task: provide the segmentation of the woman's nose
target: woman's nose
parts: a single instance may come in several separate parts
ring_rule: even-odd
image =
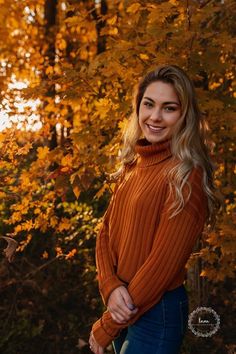
[[[162,114],[161,109],[155,109],[152,113],[150,118],[152,119],[150,120],[157,121],[161,121],[162,119]]]

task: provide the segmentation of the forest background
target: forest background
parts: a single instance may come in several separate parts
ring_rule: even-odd
[[[221,317],[220,329],[214,336],[207,338],[196,337],[189,329],[185,339],[182,354],[213,353],[235,353],[236,347],[233,333],[235,301],[234,273],[235,249],[235,170],[233,156],[235,149],[235,135],[233,102],[235,97],[235,41],[236,3],[230,0],[181,1],[175,0],[136,1],[130,0],[20,0],[0,0],[0,155],[0,236],[9,236],[19,242],[14,261],[9,263],[3,255],[0,260],[0,352],[6,354],[62,354],[90,353],[87,343],[92,323],[98,318],[104,309],[98,290],[94,252],[97,232],[114,185],[107,183],[107,173],[114,171],[117,166],[117,156],[121,142],[122,130],[131,113],[133,90],[139,79],[146,71],[162,63],[176,64],[187,70],[195,85],[202,112],[207,119],[213,143],[212,156],[216,167],[215,182],[222,205],[214,232],[204,232],[198,248],[188,262],[189,276],[197,286],[197,296],[193,295],[191,285],[188,289],[191,300],[191,310],[200,305],[211,306]],[[0,239],[1,251],[6,245],[6,240]]]

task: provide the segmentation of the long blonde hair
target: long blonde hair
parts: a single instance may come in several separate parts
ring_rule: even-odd
[[[184,206],[183,188],[186,184],[193,167],[200,166],[203,171],[203,187],[208,200],[208,222],[213,224],[215,219],[215,210],[217,205],[217,199],[215,196],[215,190],[213,182],[213,174],[214,168],[209,156],[206,138],[207,125],[199,111],[194,88],[192,81],[182,69],[175,65],[162,65],[149,72],[141,79],[136,88],[133,101],[133,111],[123,134],[123,146],[119,158],[121,162],[121,166],[118,171],[111,175],[115,179],[119,177],[125,171],[127,167],[133,164],[137,157],[134,148],[138,139],[143,135],[139,123],[139,112],[140,104],[146,89],[152,83],[158,81],[172,84],[175,89],[180,101],[181,107],[181,116],[176,126],[176,128],[171,140],[171,144],[172,156],[177,158],[180,162],[171,169],[168,173],[168,178],[171,192],[175,192],[175,200],[170,208],[172,211],[172,217],[180,212]],[[189,185],[189,197],[192,189]]]

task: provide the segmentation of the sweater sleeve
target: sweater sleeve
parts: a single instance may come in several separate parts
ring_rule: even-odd
[[[96,253],[95,251],[98,282],[99,291],[101,295],[104,305],[107,305],[108,299],[111,292],[116,288],[122,285],[127,286],[127,284],[122,281],[117,277],[115,269],[112,260],[111,254],[109,248],[109,219],[117,189],[119,188],[119,183],[117,182],[111,199],[108,207],[103,217],[102,225],[99,231],[96,241]]]
[[[118,324],[112,318],[108,310],[105,311],[100,319],[94,323],[92,329],[95,339],[102,347],[106,347],[119,333],[121,329],[133,324],[146,311],[160,301],[162,297],[176,276],[186,264],[198,237],[202,232],[206,218],[207,208],[206,198],[203,192],[202,185],[202,174],[200,169],[193,169],[189,179],[191,187],[191,195],[184,207],[177,215],[169,219],[170,213],[168,210],[173,201],[173,197],[167,199],[164,205],[160,218],[152,248],[150,253],[143,265],[142,265],[128,285],[128,291],[134,303],[139,309],[136,315],[124,324]]]

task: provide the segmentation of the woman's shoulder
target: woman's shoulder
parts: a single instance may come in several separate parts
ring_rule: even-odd
[[[113,190],[113,194],[115,193],[118,188],[127,177],[134,169],[136,165],[136,160],[135,160],[131,162],[123,165],[118,171],[110,175],[108,179],[108,183],[111,187],[112,184],[111,190]]]
[[[195,165],[194,165],[188,169],[189,175],[189,180],[200,180],[203,178],[204,172],[202,166],[201,166],[197,164]],[[182,161],[179,159],[173,156],[171,158],[166,160],[165,169],[166,172],[168,172],[174,168],[176,168],[177,171],[179,165],[179,168],[182,168]]]
[[[178,173],[181,171],[178,171],[178,165],[180,169],[183,167],[178,161],[173,159],[173,160],[168,162],[166,168],[166,174],[168,177],[166,180],[166,184],[169,186],[176,183],[176,179],[181,184],[180,177],[182,180],[183,184],[182,191],[183,195],[188,195],[190,190],[194,194],[199,197],[202,198],[205,193],[204,190],[204,172],[203,168],[199,165],[194,165],[188,169],[186,169],[186,172],[182,171],[184,173]],[[169,175],[169,172],[173,172],[171,173]]]
[[[137,164],[137,159],[132,160],[131,162],[124,164],[123,169],[120,176],[120,182],[122,182],[135,168]]]

